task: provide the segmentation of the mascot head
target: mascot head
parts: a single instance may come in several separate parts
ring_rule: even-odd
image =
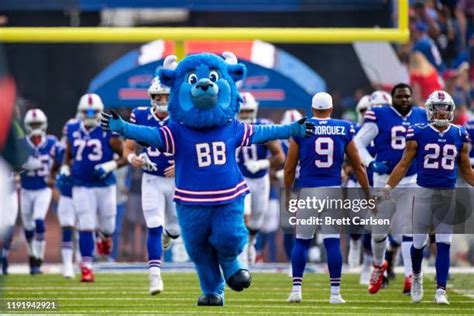
[[[234,83],[245,78],[246,69],[244,65],[238,63],[235,55],[229,52],[223,52],[223,58],[214,54],[206,53],[189,55],[177,64],[175,55],[165,57],[163,67],[158,71],[159,81],[171,88],[169,107],[169,112],[173,120],[193,128],[207,128],[223,125],[234,117],[239,111],[239,105],[242,100]]]

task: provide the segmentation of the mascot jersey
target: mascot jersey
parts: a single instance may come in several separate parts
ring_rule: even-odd
[[[255,173],[250,172],[246,167],[245,163],[251,160],[256,160],[267,159],[269,151],[266,144],[252,144],[252,145],[240,148],[237,152],[237,160],[241,171],[245,178],[260,178],[264,176],[268,173],[268,168],[262,169]],[[257,119],[253,125],[258,125],[271,124],[271,122],[267,120],[263,119]]]
[[[157,165],[157,170],[153,171],[143,170],[143,172],[157,176],[163,177],[165,176],[164,171],[173,164],[173,156],[167,153],[161,153],[158,149],[151,147],[143,148],[143,152],[148,156],[151,161]],[[138,107],[133,110],[130,117],[130,122],[140,125],[147,126],[164,126],[168,125],[169,119],[160,120],[153,112],[153,108],[149,107]]]
[[[249,189],[236,162],[235,151],[240,146],[246,146],[250,144],[250,138],[253,133],[253,125],[242,123],[233,119],[222,126],[204,129],[196,129],[174,122],[160,128],[160,133],[164,143],[164,152],[175,154],[176,174],[176,180],[175,201],[182,204],[193,205],[213,205],[230,203],[249,193]]]

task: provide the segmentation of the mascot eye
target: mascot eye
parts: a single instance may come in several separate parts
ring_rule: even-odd
[[[209,75],[210,80],[213,82],[215,82],[219,80],[219,75],[217,71],[211,71]]]
[[[188,79],[188,83],[191,84],[195,84],[198,80],[198,78],[196,74],[193,73],[189,75]]]

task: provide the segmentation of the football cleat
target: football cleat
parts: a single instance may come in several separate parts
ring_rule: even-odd
[[[378,292],[382,286],[383,284],[383,279],[385,270],[386,272],[387,266],[387,261],[383,260],[385,261],[381,264],[383,265],[378,266],[374,264],[374,269],[371,276],[368,290],[370,294],[374,294]]]
[[[64,263],[63,270],[63,274],[64,278],[69,279],[73,279],[75,278],[75,274],[74,269],[72,262],[66,262],[68,263]]]
[[[417,303],[421,301],[423,297],[423,275],[420,273],[421,274],[417,276],[413,276],[412,281],[411,294],[412,302]]]
[[[440,288],[439,287],[436,291],[434,299],[434,301],[436,304],[449,305],[449,303],[446,292],[444,289]]]
[[[42,260],[34,257],[30,257],[30,274],[33,275],[41,274],[44,272],[41,270],[41,266],[43,262]]]
[[[412,284],[412,276],[410,275],[411,276],[406,276],[404,281],[403,294],[407,296],[410,296]]]
[[[150,283],[149,292],[151,295],[155,295],[160,293],[163,292],[164,289],[164,285],[160,273],[150,273],[149,276]]]
[[[2,274],[4,275],[8,275],[8,262],[7,257],[3,257],[1,258],[2,270]]]
[[[162,245],[162,249],[165,251],[169,249],[171,246],[173,239],[165,233],[162,233],[161,238]]]
[[[81,265],[81,278],[80,282],[94,282],[94,276],[92,268],[88,267],[84,265]]]
[[[350,268],[354,268],[358,267],[360,263],[361,249],[361,240],[355,240],[351,239],[350,242],[349,252],[348,259],[348,263]]]
[[[294,303],[298,303],[302,302],[302,295],[301,291],[292,291],[289,296],[287,300],[287,302]]]
[[[96,245],[98,254],[102,256],[107,256],[111,254],[112,246],[112,238],[110,237],[100,237],[102,238],[98,238]]]
[[[343,297],[339,294],[331,294],[329,302],[331,304],[343,304],[347,302],[342,298]]]

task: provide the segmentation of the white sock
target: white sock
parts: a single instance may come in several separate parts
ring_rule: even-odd
[[[160,268],[158,267],[149,267],[149,273],[152,274],[160,274],[161,272]]]
[[[29,257],[34,257],[35,255],[33,245],[34,239],[30,240],[32,241],[27,242],[27,252]]]
[[[73,256],[74,252],[72,248],[62,248],[61,251],[62,258],[64,266],[65,265],[72,265],[73,263]]]
[[[331,287],[330,291],[331,295],[339,295],[340,293],[340,286],[331,286],[330,289]]]
[[[383,261],[384,261],[385,253],[387,245],[387,239],[386,237],[383,241],[379,242],[376,242],[373,238],[371,242],[372,246],[373,260],[374,264],[378,266],[382,265]]]
[[[368,254],[364,254],[363,259],[363,270],[369,270],[373,263],[373,256]]]
[[[292,292],[301,292],[302,287],[300,286],[302,285],[293,285],[292,290]]]
[[[401,247],[402,256],[403,260],[405,273],[405,277],[411,276],[413,272],[412,270],[411,251],[411,247],[414,243],[411,241],[404,241],[406,242],[402,242]]]
[[[33,253],[35,257],[42,260],[44,259],[45,249],[46,242],[43,240],[38,240],[34,239],[32,243],[33,249]]]

